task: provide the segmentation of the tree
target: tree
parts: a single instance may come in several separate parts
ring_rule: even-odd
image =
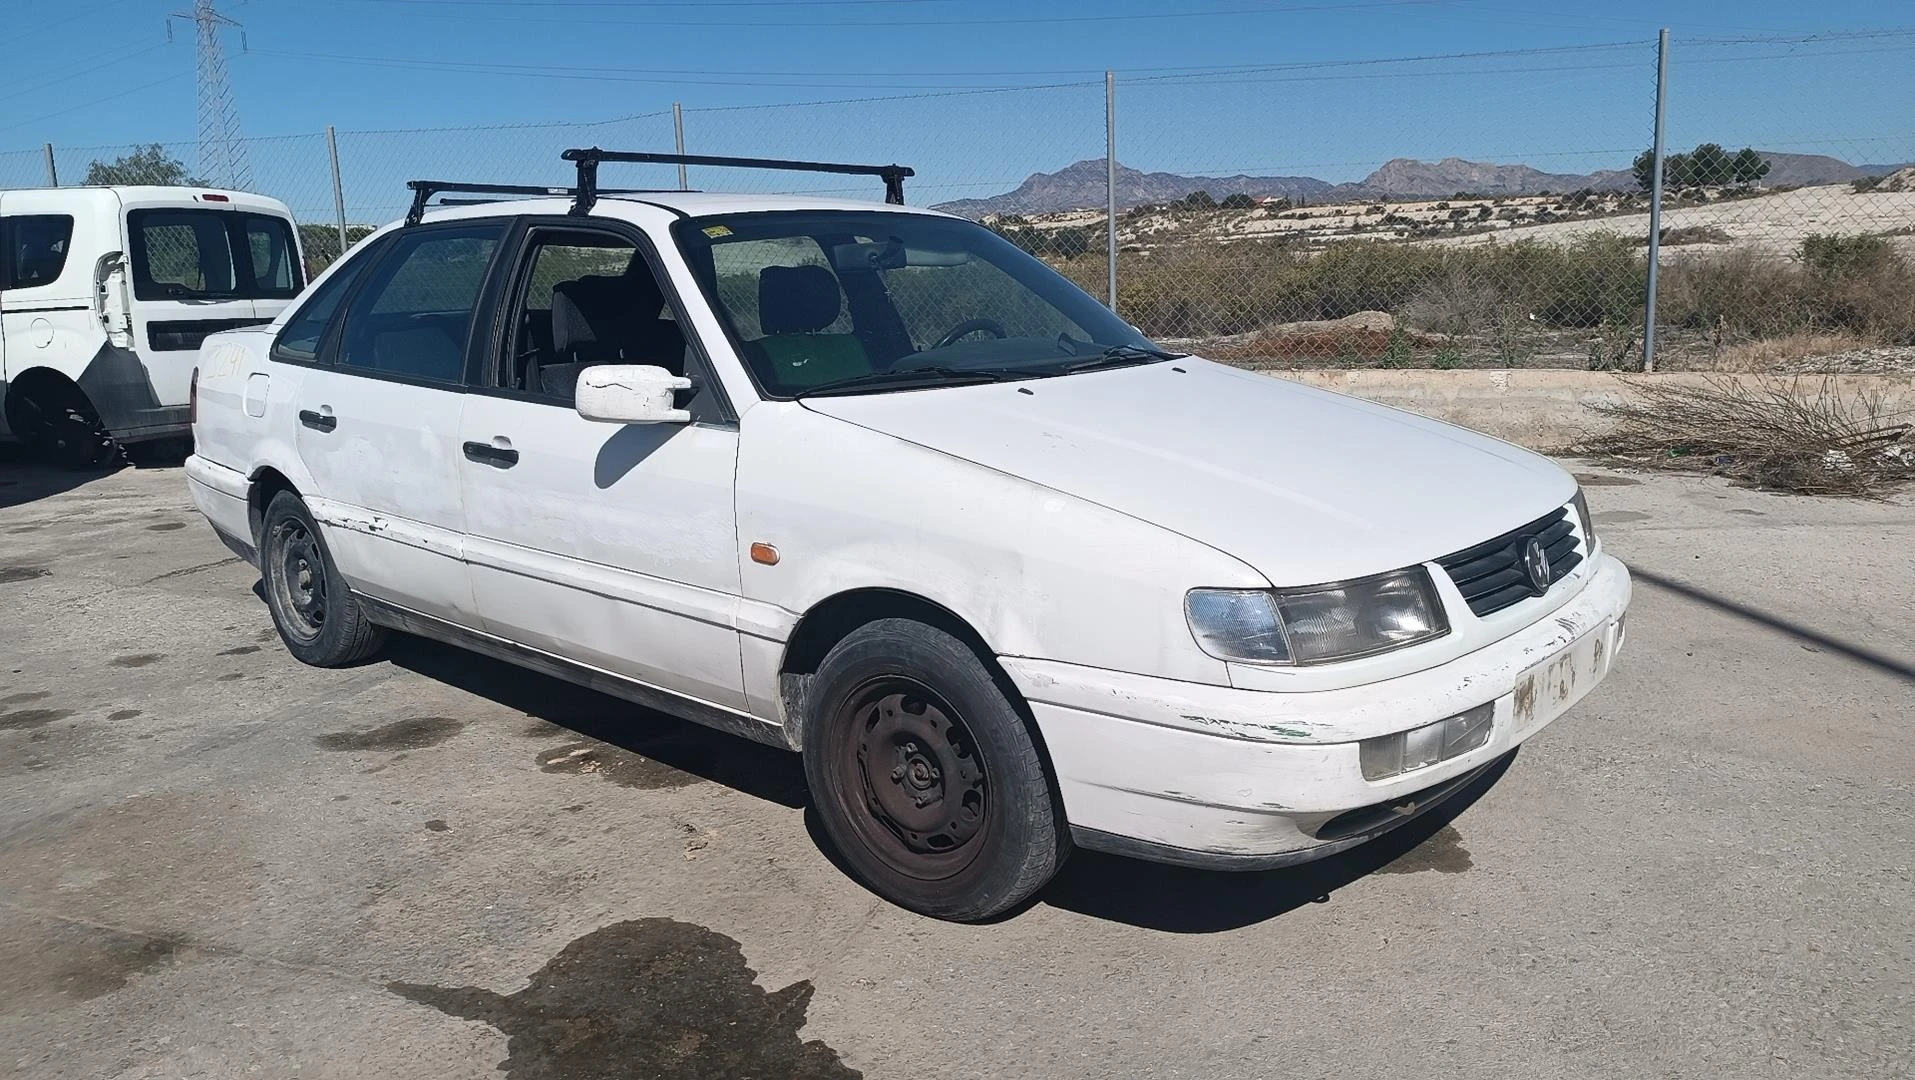
[[[1697,146],[1688,157],[1691,166],[1693,186],[1718,187],[1729,183],[1732,175],[1731,160],[1720,144],[1705,143]]]
[[[1217,208],[1217,203],[1207,190],[1199,190],[1191,193],[1173,205],[1185,210],[1213,210]]]
[[[1247,193],[1237,192],[1226,196],[1219,205],[1222,209],[1231,210],[1243,210],[1254,209],[1257,205],[1256,199]]]
[[[167,155],[162,144],[155,143],[135,147],[132,152],[113,161],[94,160],[90,163],[82,183],[87,186],[130,185],[185,186],[194,187],[208,186],[208,182],[188,175],[185,164]]]
[[[314,277],[341,256],[339,232],[336,225],[302,224],[298,226],[300,245],[304,253],[308,279]],[[373,227],[361,225],[348,225],[346,231],[348,243],[355,244],[373,231]]]
[[[1736,154],[1731,163],[1732,179],[1735,184],[1742,186],[1754,184],[1768,174],[1772,165],[1751,148],[1745,147]]]

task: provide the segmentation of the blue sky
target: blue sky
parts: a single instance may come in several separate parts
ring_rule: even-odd
[[[671,102],[683,101],[692,151],[904,161],[920,168],[918,202],[1005,189],[1032,172],[1103,154],[1102,69],[1119,72],[1119,159],[1130,165],[1195,173],[1295,173],[1354,180],[1392,156],[1520,161],[1563,173],[1622,166],[1650,137],[1655,29],[1673,29],[1670,141],[1680,148],[1705,139],[1887,162],[1915,156],[1915,5],[1898,0],[1548,3],[1543,0],[1105,0],[1099,4],[1043,0],[227,0],[220,10],[245,25],[224,35],[240,121],[261,186],[298,187],[288,201],[322,201],[323,145],[311,133],[338,125],[354,206],[382,211],[402,177],[434,172],[502,179],[547,177],[552,147],[579,140],[669,150]],[[196,128],[192,27],[177,22],[169,45],[165,17],[191,0],[0,0],[10,75],[0,89],[0,182],[10,182],[42,142],[73,148],[158,140],[177,143],[190,165]],[[639,116],[604,128],[414,135],[346,135],[351,131],[596,121]],[[1884,28],[1904,35],[1841,37]]]

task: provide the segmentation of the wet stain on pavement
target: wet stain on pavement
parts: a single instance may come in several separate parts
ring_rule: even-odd
[[[1645,512],[1621,510],[1622,511],[1611,511],[1599,512],[1594,515],[1594,521],[1599,524],[1614,524],[1644,521],[1650,519],[1651,515]]]
[[[18,565],[0,565],[0,584],[14,583],[49,576],[51,571],[45,567]]]
[[[640,1076],[674,1080],[716,1080],[734,1077],[801,1080],[855,1080],[863,1074],[844,1065],[836,1051],[820,1041],[799,1039],[814,986],[805,980],[770,993],[758,986],[737,941],[700,926],[659,917],[616,923],[575,940],[530,978],[528,987],[508,996],[475,987],[448,988],[400,982],[387,984],[392,992],[452,1015],[489,1024],[508,1037],[508,1057],[499,1065],[509,1080],[608,1080]]]
[[[233,656],[254,654],[261,651],[260,647],[255,645],[241,646],[221,651],[216,655],[223,656]]]
[[[109,714],[107,718],[110,721],[125,721],[142,715],[142,711],[137,709],[120,709]]]
[[[217,676],[216,681],[223,682],[235,681],[244,678],[244,673],[228,673]]]
[[[421,749],[436,745],[452,737],[466,726],[463,722],[443,717],[421,717],[401,720],[365,731],[336,732],[315,736],[314,743],[321,748],[333,751],[397,751]]]
[[[185,523],[181,522],[168,522],[151,525],[146,527],[147,531],[163,532],[179,530],[185,528]]]
[[[5,961],[11,977],[0,981],[0,1013],[12,1014],[53,1011],[72,1004],[101,997],[125,987],[132,977],[177,960],[189,958],[194,951],[186,936],[169,933],[146,934],[64,922],[15,939],[11,948],[0,945],[0,959]],[[23,955],[7,956],[17,949]]]
[[[113,666],[125,668],[142,668],[165,658],[165,654],[151,653],[144,653],[119,656],[109,661]]]
[[[449,824],[440,818],[426,821],[424,826],[428,831],[444,833],[450,830]]]
[[[0,730],[26,730],[43,726],[48,723],[71,716],[73,710],[40,708],[21,710],[0,714]]]
[[[1734,508],[1729,511],[1730,513],[1748,516],[1766,516],[1765,512],[1757,510],[1744,508]]]
[[[1431,871],[1442,873],[1460,873],[1473,868],[1473,861],[1468,851],[1461,846],[1460,835],[1453,826],[1446,825],[1423,843],[1379,869],[1376,873],[1397,874]]]
[[[700,782],[701,778],[630,751],[603,743],[580,740],[544,751],[536,757],[542,772],[569,774],[594,774],[621,786],[645,790],[682,788]]]
[[[1576,473],[1575,477],[1582,485],[1590,487],[1615,486],[1637,486],[1641,484],[1640,480],[1632,478],[1591,473]]]
[[[572,733],[568,729],[552,722],[541,720],[536,720],[518,732],[519,737],[531,739],[542,739],[565,736]]]
[[[11,694],[0,698],[0,705],[10,705],[42,700],[52,695],[50,691],[30,691]]]

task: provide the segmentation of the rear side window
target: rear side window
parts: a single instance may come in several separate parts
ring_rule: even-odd
[[[475,309],[504,227],[501,222],[404,232],[389,244],[375,271],[354,295],[346,314],[338,362],[343,367],[441,382],[460,382]]]
[[[135,297],[144,300],[185,299],[284,299],[296,295],[301,283],[289,222],[275,216],[232,211],[184,208],[133,210],[128,216]]]
[[[376,246],[358,254],[319,285],[288,321],[277,342],[277,350],[285,359],[309,362],[316,360],[320,346],[329,325],[355,281],[376,261]]]
[[[14,215],[0,218],[0,289],[24,289],[50,284],[59,278],[65,266],[71,245],[75,218],[69,215]]]

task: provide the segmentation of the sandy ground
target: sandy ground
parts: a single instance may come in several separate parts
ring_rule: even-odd
[[[1341,858],[1298,870],[1242,876],[1179,872],[1080,852],[1035,906],[993,926],[942,925],[884,905],[844,877],[812,838],[797,760],[445,648],[400,640],[382,660],[343,672],[302,668],[276,642],[246,566],[232,559],[190,509],[177,468],[88,477],[0,465],[0,1075],[42,1080],[260,1076],[314,1078],[1121,1077],[1549,1077],[1871,1078],[1902,1073],[1915,1055],[1915,637],[1914,502],[1838,503],[1754,494],[1707,480],[1592,475],[1587,491],[1609,543],[1639,574],[1629,642],[1611,679],[1471,804]]]

